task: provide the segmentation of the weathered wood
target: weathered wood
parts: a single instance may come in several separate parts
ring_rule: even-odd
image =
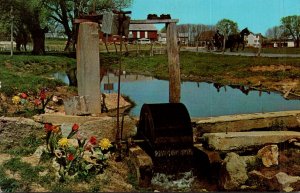
[[[155,20],[132,20],[131,19],[130,24],[157,24],[162,23],[160,24],[171,23],[176,23],[180,21],[177,19],[157,19]]]
[[[88,108],[91,114],[97,114],[101,113],[100,90],[100,70],[99,47],[98,24],[94,22],[85,22],[80,24],[79,29],[79,33],[77,43],[76,56],[77,54],[77,69],[78,91],[78,96],[88,96],[90,100],[89,99]]]
[[[181,91],[180,82],[180,69],[179,56],[179,52],[177,40],[177,36],[176,23],[168,23],[167,26],[167,50],[168,54],[169,74],[169,102],[172,103],[176,103],[180,102],[180,95]]]
[[[130,24],[159,24],[172,23],[176,23],[180,21],[177,19],[157,19],[155,20],[132,20],[131,19]],[[74,19],[74,23],[79,24],[79,23],[88,22],[93,22],[102,23],[102,19],[90,17],[91,18],[78,18]]]

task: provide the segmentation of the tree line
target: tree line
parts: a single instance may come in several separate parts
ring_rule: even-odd
[[[282,17],[280,21],[282,25],[278,26],[275,26],[270,28],[265,32],[265,36],[269,39],[274,40],[278,40],[292,38],[296,45],[296,47],[299,47],[300,41],[300,16],[296,15],[293,15],[291,16]],[[194,35],[199,36],[202,32],[210,30],[216,31],[217,29],[225,38],[225,39],[230,35],[235,34],[239,32],[238,25],[236,22],[229,19],[222,19],[218,21],[216,25],[191,24],[182,24],[177,26],[177,31],[180,33],[189,33],[189,35]],[[165,28],[163,28],[162,31],[165,31]]]

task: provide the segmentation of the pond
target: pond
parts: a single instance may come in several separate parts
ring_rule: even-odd
[[[252,90],[246,87],[236,86],[221,86],[216,84],[203,82],[195,82],[183,81],[181,84],[181,101],[187,108],[191,117],[203,117],[251,113],[259,113],[292,110],[300,110],[300,100],[286,100],[280,93],[270,92],[264,92],[256,90]],[[135,107],[131,109],[130,114],[134,116],[139,116],[141,108],[144,103],[167,103],[169,99],[169,82],[166,80],[161,80],[151,77],[127,74],[124,71],[121,77],[121,94],[128,96],[136,103]],[[101,92],[107,93],[112,92],[117,92],[117,76],[113,73],[108,73],[103,76],[101,83]],[[68,84],[68,80],[67,76],[59,73],[55,75],[55,77],[62,80]],[[104,83],[113,83],[113,90],[111,91],[104,90]]]

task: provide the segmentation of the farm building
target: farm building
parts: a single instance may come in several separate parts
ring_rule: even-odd
[[[151,40],[152,41],[157,41],[158,39],[158,31],[154,24],[130,24],[129,29],[129,33],[128,38],[130,42],[135,41],[141,38],[146,38]]]

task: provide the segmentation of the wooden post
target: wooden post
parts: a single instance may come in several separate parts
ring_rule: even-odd
[[[259,40],[259,46],[257,56],[259,57],[261,55],[262,43],[262,37],[261,33],[258,34]]]
[[[78,95],[81,96],[88,97],[89,102],[88,103],[88,110],[93,114],[97,114],[101,113],[100,88],[100,69],[99,46],[98,24],[93,22],[82,22],[79,27],[79,33],[77,43],[76,56],[77,54],[77,69],[78,91]]]
[[[176,23],[174,22],[170,23],[167,23],[167,50],[168,54],[169,74],[169,102],[172,103],[176,103],[180,102],[181,87],[180,82],[181,84],[180,73],[179,53],[177,36]]]

